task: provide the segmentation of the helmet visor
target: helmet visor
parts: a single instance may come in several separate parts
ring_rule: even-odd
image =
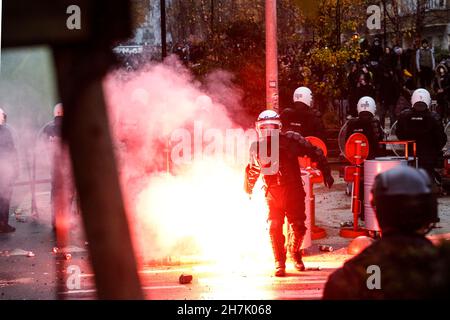
[[[275,130],[280,129],[280,125],[279,124],[271,123],[265,123],[267,124],[262,124],[259,126],[260,130]]]

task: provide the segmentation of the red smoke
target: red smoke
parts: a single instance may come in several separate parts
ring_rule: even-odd
[[[134,73],[114,72],[105,81],[106,100],[110,110],[111,125],[115,138],[122,187],[138,255],[145,261],[164,258],[181,259],[186,256],[222,262],[247,257],[269,247],[265,228],[266,208],[261,194],[250,203],[243,191],[243,179],[246,157],[231,157],[227,152],[226,130],[238,128],[229,117],[230,112],[237,116],[241,110],[241,94],[232,84],[230,75],[220,70],[207,77],[206,85],[201,86],[175,58],[169,58],[162,64],[153,64],[142,70]],[[173,147],[180,141],[174,141],[177,132],[190,133],[191,162],[180,164],[174,162]],[[247,155],[248,146],[241,144],[235,148]],[[203,131],[194,132],[200,125]]]

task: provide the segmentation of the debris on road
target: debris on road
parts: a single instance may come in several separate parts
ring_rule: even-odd
[[[347,221],[345,222],[341,222],[340,225],[341,228],[352,227],[353,227],[353,222],[351,221]]]
[[[0,256],[5,257],[16,256],[20,256],[33,257],[36,255],[31,251],[29,251],[21,249],[15,249],[11,251],[8,250],[0,251]]]
[[[193,276],[192,275],[188,275],[182,274],[179,278],[179,283],[182,284],[188,284],[192,282],[193,278]]]
[[[62,248],[54,247],[52,250],[52,252],[56,254],[59,253],[63,254],[76,253],[87,252],[87,250],[86,249],[75,246],[69,246]]]
[[[28,256],[28,255],[30,251],[26,250],[19,249],[15,249],[9,252],[9,256]]]
[[[0,256],[4,257],[8,257],[10,255],[8,250],[4,250],[6,251],[1,251],[0,254]]]
[[[304,270],[306,271],[321,271],[322,269],[320,266],[318,267],[309,267]]]
[[[320,245],[319,248],[320,251],[325,252],[331,252],[335,249],[331,246],[327,245]]]

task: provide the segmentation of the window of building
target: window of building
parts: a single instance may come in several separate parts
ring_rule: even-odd
[[[446,7],[446,0],[428,0],[426,4],[426,9],[428,10],[441,9],[445,9]]]
[[[417,11],[417,7],[418,1],[416,0],[403,0],[400,2],[399,9],[399,13],[404,14],[412,14],[416,12]],[[446,0],[427,0],[425,3],[425,10],[429,10],[444,9],[446,8]]]

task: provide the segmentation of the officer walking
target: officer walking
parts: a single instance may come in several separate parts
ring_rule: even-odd
[[[293,107],[284,109],[280,115],[284,130],[287,131],[291,130],[300,133],[303,137],[313,136],[317,137],[326,143],[326,132],[321,117],[320,112],[317,110],[312,108],[313,98],[312,91],[306,87],[298,87],[293,94]]]
[[[440,264],[435,261],[439,259],[438,251],[425,236],[433,227],[438,220],[437,200],[432,194],[430,178],[423,169],[416,169],[406,166],[400,166],[378,175],[372,189],[372,204],[382,232],[382,238],[371,245],[358,255],[346,262],[344,266],[330,275],[324,289],[324,299],[420,299],[433,297],[443,285],[432,280],[431,276],[439,278],[444,271],[448,275],[448,270],[443,271]]]
[[[250,196],[258,178],[261,174],[265,185],[266,199],[269,209],[269,214],[268,218],[270,235],[275,262],[275,276],[281,277],[285,275],[285,264],[286,260],[285,239],[283,232],[283,225],[286,216],[293,234],[287,246],[288,250],[297,270],[301,271],[305,270],[300,249],[306,232],[305,219],[305,193],[302,182],[298,158],[306,155],[316,162],[324,177],[324,184],[330,189],[334,182],[329,166],[322,150],[313,146],[298,133],[291,131],[280,133],[281,123],[279,115],[275,111],[267,110],[259,115],[256,125],[259,139],[252,144],[250,151],[250,161],[246,168],[245,185],[245,190]]]
[[[15,231],[15,228],[8,224],[10,205],[14,180],[18,177],[18,160],[17,153],[12,136],[11,132],[6,125],[7,116],[4,110],[0,108],[0,233],[10,233]]]
[[[440,117],[436,112],[430,111],[431,99],[430,93],[424,89],[417,89],[413,94],[411,100],[412,108],[404,111],[399,116],[396,134],[399,139],[404,140],[412,140],[416,141],[418,161],[419,166],[427,171],[433,182],[440,182],[440,177],[434,169],[443,165],[443,161],[442,148],[446,145],[447,139]]]

